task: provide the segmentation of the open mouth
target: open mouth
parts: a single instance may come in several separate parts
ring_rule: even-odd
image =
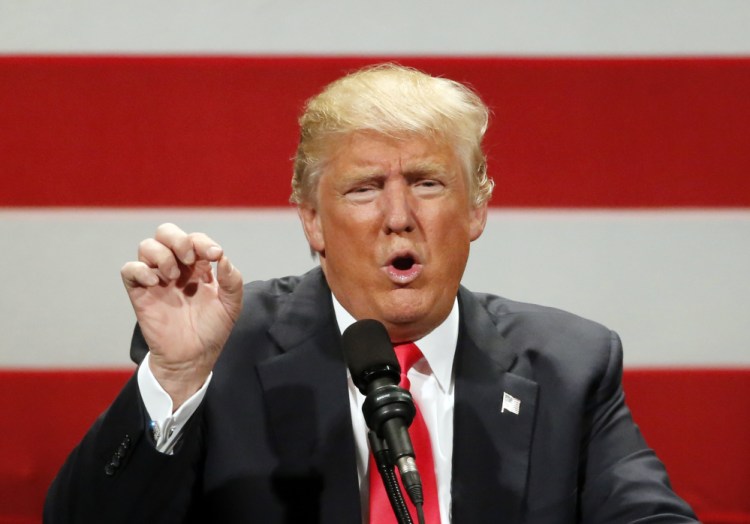
[[[393,257],[385,267],[383,268],[390,279],[395,283],[399,285],[405,285],[409,284],[418,278],[422,271],[422,265],[414,254],[407,253],[403,253]]]
[[[400,271],[406,271],[412,268],[415,263],[414,257],[409,256],[400,256],[395,258],[392,262],[392,266],[396,269]]]

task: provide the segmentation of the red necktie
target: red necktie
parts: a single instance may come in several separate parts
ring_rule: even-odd
[[[414,420],[409,428],[409,432],[415,452],[417,467],[422,481],[424,498],[423,510],[426,524],[439,524],[440,520],[435,471],[429,434],[418,405],[415,402],[416,412]],[[375,463],[371,454],[370,459],[370,524],[396,524],[397,522]],[[401,376],[400,387],[408,390],[410,386],[407,374],[413,365],[423,357],[422,353],[414,343],[407,343],[394,346],[401,369]],[[402,485],[402,491],[414,523],[418,523],[416,511]]]

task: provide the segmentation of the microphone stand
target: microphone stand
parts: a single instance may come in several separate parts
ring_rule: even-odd
[[[368,437],[373,455],[394,513],[399,524],[414,524],[407,507],[394,470],[394,465],[390,458],[390,454],[385,441],[380,439],[374,431],[368,431]]]

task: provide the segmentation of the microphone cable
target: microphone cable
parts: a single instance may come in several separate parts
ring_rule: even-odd
[[[375,432],[371,430],[367,433],[373,455],[390,502],[397,520],[401,524],[413,524],[409,511],[399,485],[388,450],[383,441],[379,438]],[[420,524],[423,524],[423,516]]]

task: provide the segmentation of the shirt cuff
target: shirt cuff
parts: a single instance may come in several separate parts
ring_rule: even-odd
[[[141,396],[150,419],[149,429],[154,439],[156,449],[162,453],[171,454],[184,426],[194,413],[201,403],[205,395],[206,390],[211,380],[213,373],[211,372],[200,389],[184,402],[177,410],[173,412],[173,403],[171,398],[158,382],[151,371],[149,364],[150,354],[147,353],[138,370],[137,379]]]

